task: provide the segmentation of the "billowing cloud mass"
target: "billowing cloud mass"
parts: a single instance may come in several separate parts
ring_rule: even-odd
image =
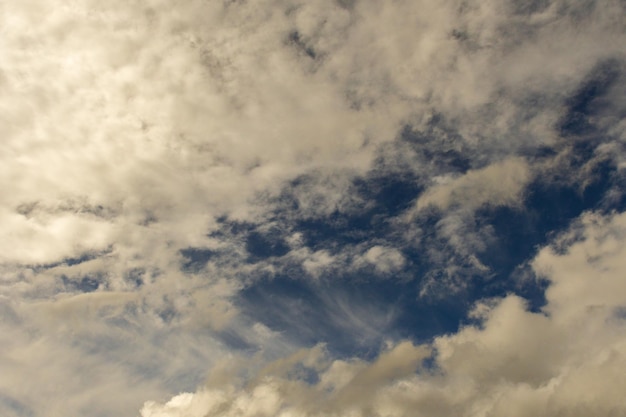
[[[625,414],[626,294],[623,261],[626,249],[626,34],[624,1],[360,0],[252,0],[110,1],[12,0],[0,3],[0,124],[0,415],[9,417],[104,416],[180,417],[185,416],[576,416]]]

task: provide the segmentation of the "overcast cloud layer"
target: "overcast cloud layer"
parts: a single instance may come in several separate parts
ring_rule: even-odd
[[[104,416],[179,417],[236,416],[616,416],[626,414],[626,214],[626,4],[620,0],[441,1],[295,0],[69,1],[0,1],[0,415],[9,417]]]

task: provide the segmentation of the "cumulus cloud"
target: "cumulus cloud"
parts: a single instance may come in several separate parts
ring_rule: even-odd
[[[0,4],[0,121],[3,127],[0,160],[0,312],[0,409],[10,415],[125,415],[137,410],[146,398],[165,398],[180,390],[190,391],[224,361],[255,357],[259,365],[303,348],[298,337],[264,325],[253,311],[241,311],[243,292],[277,277],[324,282],[385,276],[390,281],[412,281],[416,294],[434,282],[445,296],[467,275],[490,276],[492,271],[477,254],[494,242],[494,228],[474,216],[482,207],[522,207],[529,188],[535,181],[579,185],[581,196],[610,160],[613,179],[623,158],[624,4],[618,0],[581,2],[566,0],[519,2],[435,0],[386,2],[336,0],[178,1],[53,1],[33,0]],[[535,268],[552,280],[545,315],[527,312],[521,299],[511,296],[480,308],[484,328],[468,328],[424,346],[392,340],[378,360],[338,359],[331,353],[295,361],[287,374],[269,372],[253,382],[228,381],[163,403],[145,403],[143,415],[239,414],[244,415],[339,413],[400,415],[419,402],[423,410],[497,413],[500,399],[522,404],[528,397],[541,409],[555,410],[604,364],[619,363],[623,350],[607,329],[617,335],[620,321],[618,288],[608,273],[619,267],[609,248],[621,251],[621,236],[601,235],[613,227],[621,231],[621,218],[586,217],[579,227],[586,238],[564,254],[545,248],[534,261]],[[385,337],[399,306],[365,302],[366,297],[318,293],[330,321],[311,328],[315,332],[333,323],[352,339],[376,345]],[[577,316],[580,326],[597,316],[598,337],[617,352],[604,351],[589,338],[567,349],[545,349],[552,362],[541,359],[539,342],[569,340]],[[511,344],[497,335],[516,326],[537,332],[537,345]],[[571,274],[571,287],[560,274],[577,251],[594,253]],[[607,268],[593,272],[608,278],[592,291],[583,275],[597,260]],[[609,388],[597,397],[621,410]],[[588,301],[589,316],[567,297]],[[523,361],[528,356],[547,366],[543,372]],[[437,368],[421,364],[433,352]],[[309,380],[294,379],[291,372],[309,374]],[[584,342],[596,354],[583,358]],[[613,183],[614,200],[619,202],[619,186]],[[500,372],[509,385],[495,384]],[[297,322],[290,309],[279,313]],[[511,364],[506,352],[522,361]]]
[[[437,337],[431,344],[417,345],[405,341],[391,346],[372,362],[355,359],[341,360],[319,355],[319,347],[310,351],[314,362],[301,354],[292,364],[291,373],[284,370],[239,385],[235,379],[225,386],[207,386],[194,393],[181,394],[164,404],[147,401],[140,414],[145,417],[236,415],[244,416],[387,415],[391,416],[456,414],[466,416],[512,415],[522,416],[551,415],[580,416],[587,415],[612,416],[626,411],[622,390],[626,381],[621,371],[626,362],[625,324],[623,310],[626,302],[622,272],[624,268],[626,215],[602,216],[590,213],[583,216],[576,229],[560,239],[580,238],[560,252],[547,246],[534,259],[532,267],[550,281],[546,305],[540,312],[530,312],[522,299],[514,295],[478,303],[471,316],[480,324],[464,327],[458,333]],[[309,380],[298,374],[296,364],[317,376]]]

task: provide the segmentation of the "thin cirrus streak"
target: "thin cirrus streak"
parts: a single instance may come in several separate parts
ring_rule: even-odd
[[[610,416],[624,414],[625,310],[622,258],[625,249],[624,184],[626,91],[624,5],[621,1],[369,1],[293,0],[143,2],[31,1],[0,4],[0,117],[3,125],[0,173],[0,414],[8,416],[298,416],[515,415]]]

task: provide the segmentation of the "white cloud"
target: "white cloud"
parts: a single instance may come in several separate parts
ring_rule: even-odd
[[[374,245],[361,255],[352,260],[354,268],[361,268],[369,266],[373,266],[377,272],[384,274],[388,274],[401,269],[405,263],[405,259],[401,252],[394,248],[386,247],[378,245]]]
[[[310,383],[282,372],[268,375],[240,388],[236,385],[201,388],[196,394],[182,394],[166,404],[146,403],[142,411],[142,417],[199,415],[208,416],[255,416],[380,415],[397,416],[416,415],[433,416],[452,413],[471,417],[499,415],[534,416],[580,416],[587,415],[610,416],[626,412],[626,402],[622,394],[626,381],[622,371],[626,363],[626,325],[622,310],[626,304],[626,293],[622,276],[626,251],[626,214],[609,217],[588,214],[582,217],[580,227],[562,238],[569,239],[582,233],[583,240],[572,242],[564,253],[558,253],[549,247],[543,249],[533,262],[534,268],[552,283],[546,294],[548,303],[541,312],[528,312],[523,300],[513,295],[479,304],[473,316],[481,321],[480,326],[468,326],[453,334],[436,338],[432,345],[415,346],[407,342],[392,346],[372,362],[357,360],[323,360],[318,383]],[[432,354],[436,355],[434,368],[425,367],[423,361]]]
[[[306,272],[310,274],[314,277],[319,277],[321,273],[322,273],[336,261],[336,258],[331,255],[328,251],[324,250],[320,250],[313,253],[307,254],[307,258],[302,261],[302,265]]]
[[[598,60],[623,52],[622,3],[610,0],[587,11],[581,2],[560,1],[524,17],[500,2],[413,1],[234,1],[126,2],[32,0],[0,4],[0,122],[3,128],[0,155],[0,300],[10,300],[12,320],[2,321],[0,364],[0,396],[26,406],[25,415],[126,415],[147,398],[162,398],[179,389],[192,389],[210,366],[231,354],[217,335],[228,330],[261,352],[277,356],[293,348],[287,336],[261,332],[253,319],[242,318],[232,299],[244,285],[238,280],[256,266],[211,261],[196,275],[180,271],[180,249],[191,247],[219,248],[240,255],[241,243],[209,237],[221,216],[248,222],[264,221],[275,208],[274,201],[289,181],[307,176],[311,183],[297,198],[302,216],[321,216],[362,203],[350,187],[353,178],[371,168],[382,144],[390,144],[406,124],[418,131],[442,113],[464,143],[470,167],[484,167],[430,189],[419,203],[448,208],[458,204],[514,204],[529,175],[525,163],[514,155],[521,148],[555,143],[553,126],[563,110],[556,105],[574,89]],[[399,414],[418,399],[435,410],[460,408],[449,395],[454,379],[425,380],[402,374],[396,364],[415,365],[424,349],[401,343],[374,364],[335,361],[321,377],[336,388],[328,412],[365,413],[358,392],[368,394],[367,407]],[[168,406],[146,405],[143,413],[218,412],[296,415],[315,411],[315,398],[329,398],[302,383],[268,377],[243,394],[237,389],[180,397]],[[554,407],[596,369],[594,363],[617,364],[624,349],[604,333],[598,337],[616,349],[616,360],[597,346],[598,354],[539,390],[514,383],[510,391],[491,391],[503,399],[556,398]],[[546,320],[530,315],[512,297],[490,310],[485,331],[467,331],[437,343],[451,352],[441,364],[472,355],[457,345],[464,336],[470,343],[486,338],[498,319],[535,329]],[[548,322],[582,314],[562,297],[594,295],[590,310],[604,297],[619,297],[610,290],[562,290],[556,273],[551,305],[557,312]],[[401,268],[405,260],[394,248],[367,244],[358,260],[387,273]],[[367,323],[368,308],[338,300],[335,309],[365,313],[346,315],[345,326],[379,336],[381,320]],[[303,264],[313,277],[336,263],[333,253],[299,248]],[[559,264],[560,257],[545,251],[537,260],[538,269]],[[97,279],[93,293],[80,294],[76,288],[85,277]],[[426,179],[433,169],[426,161],[410,168]],[[507,375],[521,378],[522,366],[499,364]],[[459,231],[457,217],[442,225],[451,235]],[[543,97],[532,110],[525,100],[534,93]],[[477,393],[469,383],[458,398],[470,398]],[[611,386],[597,396],[611,403]],[[293,393],[294,405],[284,403]]]
[[[457,178],[441,178],[418,199],[416,206],[417,211],[433,204],[443,210],[447,210],[452,206],[457,206],[467,210],[474,210],[483,205],[518,205],[524,188],[530,179],[529,167],[524,160],[516,158],[493,164],[479,170],[471,170]]]
[[[6,225],[4,232],[7,237],[0,249],[0,259],[4,262],[10,263],[39,264],[53,263],[65,258],[78,257],[88,252],[105,250],[111,242],[110,236],[114,230],[114,226],[102,219],[93,218],[72,214],[64,214],[42,218],[29,218],[13,213],[5,213],[2,219]]]
[[[563,7],[556,4],[524,20],[502,5],[483,2],[469,5],[461,15],[454,2],[396,3],[384,6],[362,1],[348,9],[330,1],[292,3],[268,2],[207,3],[191,1],[178,4],[175,11],[159,1],[142,4],[76,2],[72,7],[38,2],[4,5],[5,26],[2,116],[6,119],[5,152],[2,157],[2,241],[29,248],[30,254],[19,254],[6,243],[7,262],[51,262],[89,250],[112,245],[148,259],[155,249],[171,260],[178,248],[201,242],[214,217],[226,213],[239,220],[261,218],[268,207],[267,200],[257,196],[274,196],[286,181],[303,174],[336,173],[341,179],[313,181],[312,196],[300,198],[303,211],[330,212],[342,203],[351,177],[369,168],[379,144],[393,139],[402,126],[411,122],[418,130],[433,112],[447,115],[479,154],[468,157],[490,161],[490,153],[509,153],[531,141],[552,140],[547,133],[556,117],[533,116],[523,124],[541,132],[524,138],[511,137],[511,130],[527,106],[515,102],[531,81],[532,89],[545,95],[548,108],[565,96],[597,60],[617,51],[622,33],[614,30],[611,16],[598,7],[584,23],[589,30],[582,39],[575,23],[558,17]],[[116,211],[118,216],[57,235],[49,226],[33,230],[38,214],[28,223],[14,214],[16,207],[34,203],[53,208],[70,199]],[[474,178],[478,171],[447,184],[473,203],[498,196],[507,204],[523,182],[505,174],[508,183],[488,186]],[[452,189],[441,184],[417,204],[450,205]],[[159,221],[151,231],[137,225],[150,217]],[[298,48],[312,48],[319,58],[314,62]],[[149,249],[143,246],[145,232],[154,236]],[[47,214],[51,225],[67,213]],[[525,177],[520,165],[502,165]],[[303,45],[288,39],[295,30]],[[476,189],[477,193],[458,191],[464,187]],[[488,107],[496,98],[500,106]]]

